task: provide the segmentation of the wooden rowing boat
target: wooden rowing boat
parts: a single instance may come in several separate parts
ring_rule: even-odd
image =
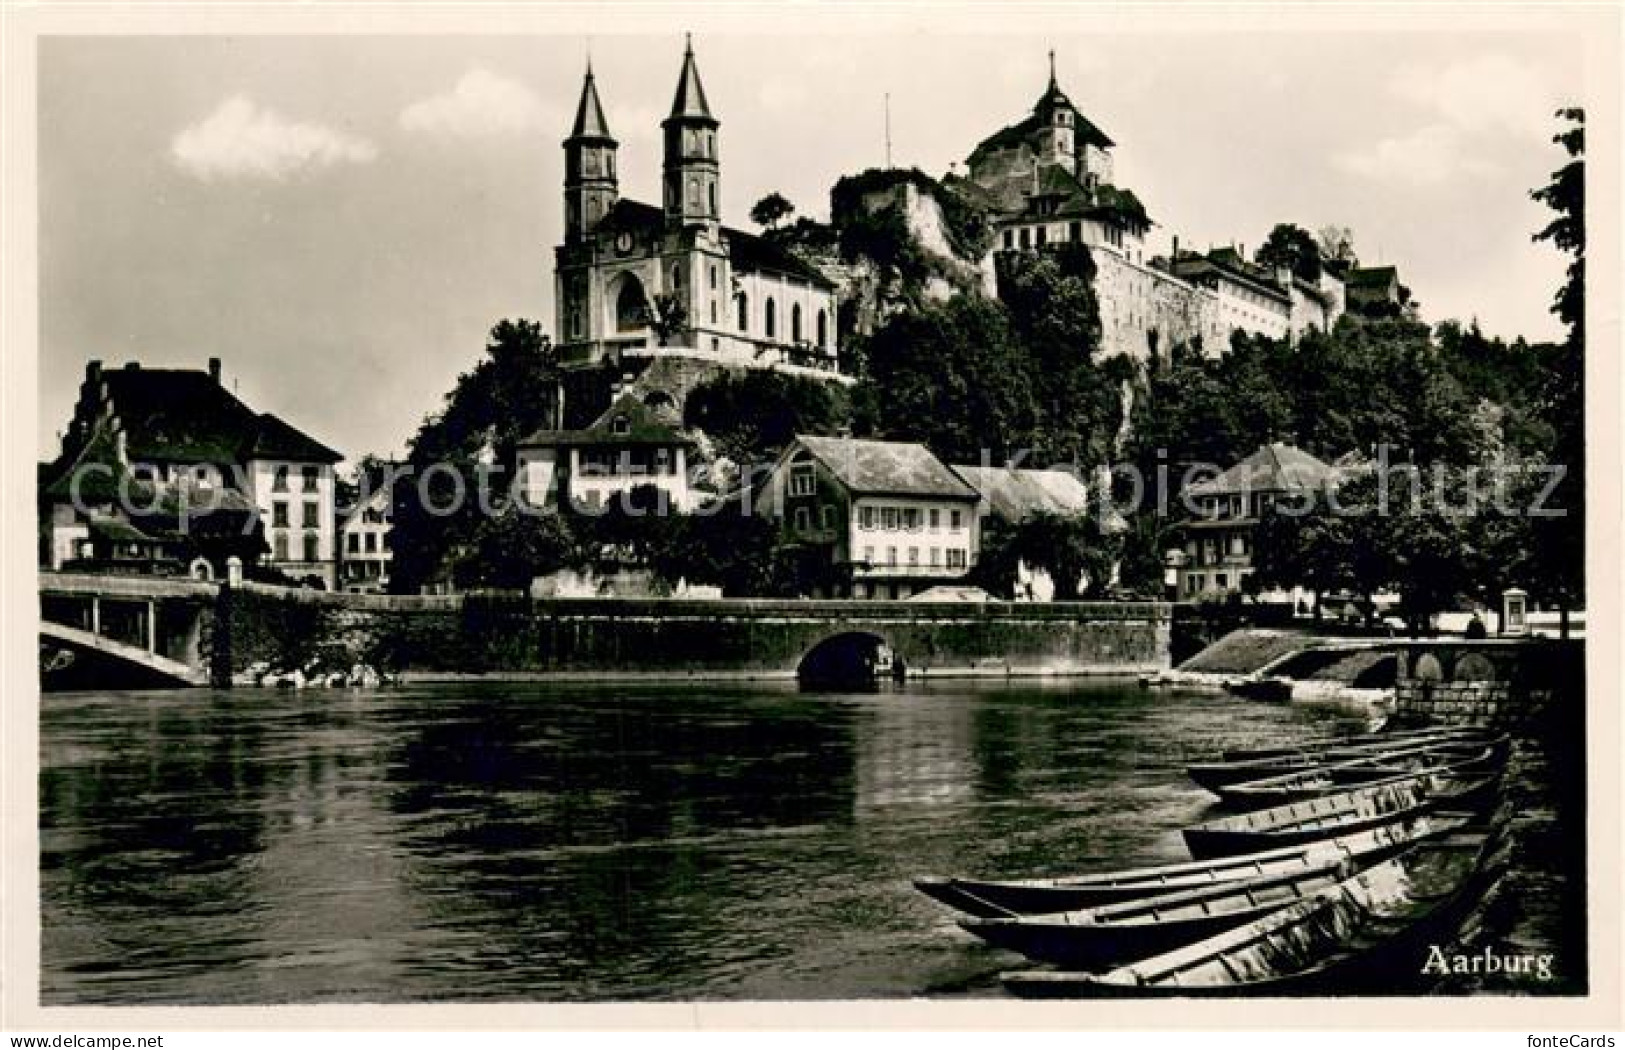
[[[1003,975],[1006,988],[1023,998],[1142,997],[1210,995],[1305,995],[1393,990],[1418,973],[1429,944],[1449,943],[1473,903],[1503,870],[1495,835],[1479,830],[1430,840],[1305,899],[1211,937],[1102,973],[1039,971]]]
[[[1469,747],[1468,741],[1443,740],[1435,741],[1404,741],[1397,746],[1392,743],[1309,748],[1284,754],[1246,760],[1198,763],[1187,766],[1187,773],[1197,784],[1216,793],[1222,788],[1235,784],[1272,777],[1312,771],[1323,766],[1410,751],[1430,743],[1446,746]]]
[[[1296,755],[1308,750],[1320,750],[1351,747],[1391,745],[1401,747],[1423,742],[1439,740],[1475,740],[1496,736],[1492,731],[1478,727],[1433,727],[1424,729],[1319,737],[1288,746],[1223,751],[1221,758],[1225,762],[1236,762]]]
[[[1370,863],[1401,851],[1429,836],[1447,833],[1466,825],[1466,817],[1436,815],[1337,837],[1222,858],[1065,877],[1003,881],[932,877],[916,878],[914,885],[929,897],[970,916],[988,918],[1052,913],[1090,908],[1253,879],[1302,874],[1329,863]]]
[[[1182,833],[1193,858],[1204,859],[1257,851],[1344,835],[1411,819],[1439,810],[1474,810],[1482,807],[1497,790],[1500,778],[1492,776],[1449,777],[1431,774],[1397,783],[1380,784],[1219,819],[1184,829]]]
[[[1225,804],[1234,808],[1249,809],[1283,805],[1345,791],[1351,788],[1393,782],[1430,772],[1435,772],[1461,776],[1495,771],[1505,760],[1505,752],[1493,743],[1488,746],[1447,744],[1328,765],[1311,770],[1220,787],[1214,791]]]
[[[1359,869],[1382,860],[1367,855],[1367,864],[1356,866],[1347,858],[1327,857],[1325,862],[1301,871],[1267,875],[1088,909],[1054,914],[961,920],[961,927],[995,947],[1017,952],[1035,961],[1094,972],[1164,952],[1220,933],[1332,888]]]

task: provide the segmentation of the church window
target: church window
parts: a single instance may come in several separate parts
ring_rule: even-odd
[[[647,322],[644,289],[635,276],[627,275],[616,301],[616,322],[618,332],[634,331],[645,327]]]
[[[718,272],[717,268],[714,264],[709,267],[709,288],[714,291],[718,285]]]
[[[774,300],[770,298],[766,301],[765,310],[765,333],[768,338],[772,338],[776,337],[776,304]]]
[[[740,331],[744,332],[748,330],[749,313],[748,308],[748,298],[745,292],[741,292],[736,296],[737,316],[737,324]]]
[[[615,176],[615,156],[614,152],[607,152],[605,156],[606,175],[612,178]]]
[[[799,344],[802,340],[802,314],[800,304],[793,304],[791,314],[791,342]]]
[[[589,221],[596,222],[601,215],[601,203],[596,197],[589,200]]]
[[[717,192],[715,184],[713,183],[708,185],[709,201],[709,213],[714,215],[718,212],[717,199]]]
[[[821,308],[816,315],[816,339],[817,345],[821,350],[827,346],[827,312]]]
[[[718,305],[716,299],[710,300],[710,322],[714,325],[718,323]]]
[[[698,209],[701,203],[700,184],[697,178],[689,179],[688,200],[691,207]]]

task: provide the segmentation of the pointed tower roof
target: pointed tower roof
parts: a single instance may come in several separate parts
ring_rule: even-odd
[[[595,85],[595,80],[589,59],[577,112],[570,139],[597,139],[615,143],[609,130]]]
[[[683,64],[674,100],[670,119],[700,120],[717,123],[710,110],[697,69],[692,47],[691,36],[685,33],[685,48]]]
[[[1052,48],[1049,52],[1049,78],[1046,89],[1035,107],[1035,112],[1046,114],[1060,108],[1073,109],[1072,104],[1058,83],[1055,62],[1055,53]]]

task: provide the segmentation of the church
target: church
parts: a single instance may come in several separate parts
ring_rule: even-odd
[[[663,357],[693,358],[746,366],[837,371],[836,287],[819,271],[769,240],[721,224],[722,171],[718,120],[709,107],[690,41],[686,46],[670,115],[663,122],[663,198],[659,207],[619,196],[617,142],[611,133],[589,63],[573,127],[564,144],[565,238],[556,251],[557,332],[561,358],[567,365],[630,367]]]

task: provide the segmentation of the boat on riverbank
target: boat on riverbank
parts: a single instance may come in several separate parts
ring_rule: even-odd
[[[1281,751],[1254,758],[1193,763],[1186,767],[1187,775],[1200,786],[1216,793],[1228,786],[1267,778],[1315,771],[1325,766],[1402,753],[1428,745],[1469,747],[1473,738],[1441,735],[1437,738],[1419,738],[1393,742],[1336,744]]]
[[[1279,806],[1338,793],[1357,787],[1399,782],[1432,773],[1450,776],[1464,776],[1492,772],[1505,762],[1507,743],[1504,739],[1484,746],[1455,744],[1426,747],[1324,766],[1312,770],[1219,787],[1215,792],[1225,805],[1239,810]]]
[[[1498,833],[1478,829],[1431,840],[1249,923],[1103,973],[1037,971],[1005,974],[1002,979],[1009,992],[1023,998],[1150,997],[1205,995],[1305,995],[1378,991],[1418,971],[1429,944],[1450,942],[1471,907],[1502,872]]]
[[[1467,824],[1466,817],[1434,815],[1338,837],[1221,858],[1061,877],[1018,880],[982,880],[962,878],[924,877],[913,880],[916,889],[937,901],[972,917],[992,918],[1053,913],[1098,907],[1257,879],[1299,876],[1329,864],[1365,864],[1391,856],[1428,837],[1448,833]]]
[[[1437,811],[1475,812],[1486,807],[1499,791],[1498,775],[1452,776],[1433,775],[1394,783],[1375,785],[1252,812],[1217,819],[1183,829],[1182,834],[1193,858],[1206,859],[1308,842],[1409,821]]]

